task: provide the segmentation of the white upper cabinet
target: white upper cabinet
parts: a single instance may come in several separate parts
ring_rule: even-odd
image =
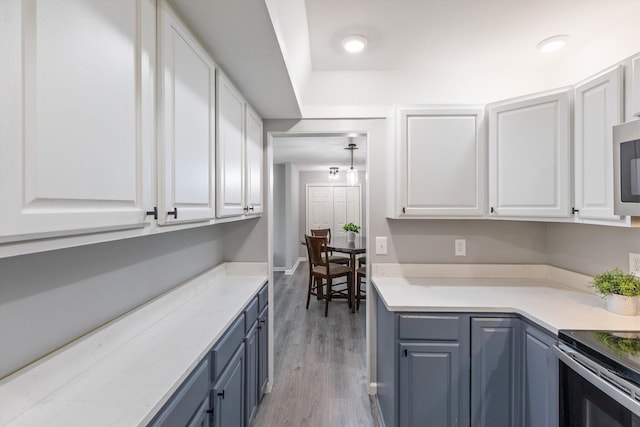
[[[225,76],[219,71],[217,75],[217,139],[216,143],[217,151],[217,217],[240,216],[245,212],[244,193],[244,104],[244,99]]]
[[[483,124],[485,110],[481,107],[459,106],[435,107],[425,106],[423,107],[398,107],[395,112],[396,174],[395,195],[392,217],[423,217],[443,216],[452,217],[481,216],[485,213],[486,201],[486,141]]]
[[[629,121],[640,118],[640,53],[626,60],[625,67],[625,121]]]
[[[576,86],[575,91],[574,165],[575,205],[579,219],[620,220],[613,212],[614,196],[612,127],[622,121],[623,84],[623,66],[620,65]]]
[[[257,214],[263,212],[263,199],[262,182],[263,160],[263,121],[247,104],[246,109],[246,118],[245,122],[246,128],[246,163],[245,186],[246,207],[249,214]]]
[[[209,220],[215,217],[215,64],[193,36],[163,1],[161,5],[159,43],[161,48],[159,56],[160,72],[158,156],[158,190],[159,224]]]
[[[153,208],[154,79],[155,67],[155,2],[148,0],[88,0],[80,2],[53,2],[46,0],[1,2],[0,11],[0,126],[0,242],[84,233],[90,230],[108,230],[141,227],[150,221],[145,212]]]
[[[499,102],[489,106],[489,196],[490,214],[500,216],[543,218],[548,217],[569,217],[571,213],[571,88]]]
[[[263,168],[263,124],[262,120],[235,88],[226,76],[218,70],[217,77],[217,181],[217,218],[259,214],[263,212],[262,172]]]

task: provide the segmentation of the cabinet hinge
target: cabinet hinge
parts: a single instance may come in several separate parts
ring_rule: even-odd
[[[146,216],[154,215],[153,216],[154,220],[157,220],[158,218],[158,209],[156,205],[151,211],[146,211]]]

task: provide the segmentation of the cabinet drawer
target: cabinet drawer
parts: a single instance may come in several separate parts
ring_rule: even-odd
[[[258,318],[258,297],[255,297],[249,304],[245,310],[245,334],[249,332],[249,331],[257,320]]]
[[[213,381],[217,379],[222,372],[237,349],[243,341],[245,333],[244,328],[244,313],[238,317],[228,329],[224,336],[215,344],[211,352],[211,380]]]
[[[206,399],[210,384],[209,379],[209,364],[207,359],[205,358],[185,381],[149,425],[153,427],[186,425],[188,421],[192,418],[202,404],[203,400]]]
[[[399,323],[398,327],[399,339],[416,339],[439,340],[456,340],[460,339],[461,320],[459,316],[453,315],[399,315]]]
[[[261,311],[267,306],[268,302],[268,284],[265,284],[259,292],[258,296],[259,302],[259,311]]]

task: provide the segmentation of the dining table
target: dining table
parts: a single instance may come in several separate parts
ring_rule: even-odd
[[[349,241],[346,235],[340,235],[336,236],[332,236],[332,240],[326,245],[328,251],[348,254],[350,258],[350,266],[352,270],[352,281],[350,294],[353,296],[357,287],[357,276],[356,272],[357,268],[357,256],[366,253],[366,237],[362,236],[356,235],[353,241]],[[351,302],[352,312],[355,312],[355,300]],[[318,295],[318,299],[322,299],[322,289],[319,289]],[[304,246],[307,243],[302,242]]]

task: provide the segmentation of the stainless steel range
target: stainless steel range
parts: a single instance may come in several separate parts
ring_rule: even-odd
[[[560,425],[567,427],[640,427],[640,334],[636,332],[614,331],[575,331],[565,330],[558,333],[560,343],[553,349],[560,362]]]

